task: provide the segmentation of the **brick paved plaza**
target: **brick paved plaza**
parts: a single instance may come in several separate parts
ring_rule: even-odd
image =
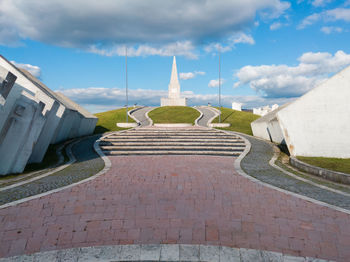
[[[41,251],[90,246],[126,244],[147,244],[168,243],[221,245],[275,251],[297,256],[306,256],[345,261],[350,257],[350,215],[278,191],[258,184],[236,173],[234,169],[234,157],[204,156],[111,156],[112,168],[106,173],[91,181],[36,199],[10,207],[0,209],[0,256],[3,257]]]

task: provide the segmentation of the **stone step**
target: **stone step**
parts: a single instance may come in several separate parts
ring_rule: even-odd
[[[152,150],[146,151],[136,151],[125,150],[121,151],[103,151],[105,155],[203,155],[224,156],[232,156],[237,157],[241,154],[240,152],[220,151],[212,151],[206,150],[208,151],[190,150],[178,150],[180,151],[172,150],[166,150],[150,151]]]
[[[102,146],[170,146],[174,145],[183,146],[204,146],[202,147],[209,146],[228,146],[245,147],[245,145],[243,141],[226,142],[221,142],[221,143],[216,141],[204,142],[198,141],[200,142],[187,141],[189,142],[144,142],[140,141],[134,142],[119,142],[101,141],[100,144]]]
[[[182,139],[176,138],[137,138],[131,137],[133,138],[106,138],[101,141],[110,142],[160,142],[200,142],[204,143],[208,142],[208,143],[212,142],[221,143],[232,142],[239,143],[243,143],[245,142],[241,139],[237,138],[226,139],[216,138],[207,139],[199,138],[180,138]]]
[[[232,136],[218,135],[220,136],[212,135],[205,135],[201,136],[197,135],[146,135],[148,136],[142,135],[132,135],[126,134],[124,135],[115,135],[107,137],[109,138],[133,138],[142,139],[151,138],[155,139],[168,138],[185,138],[192,139],[190,138],[203,139],[218,139],[216,138],[225,139],[237,139],[237,137]]]
[[[101,146],[102,150],[106,151],[123,150],[130,150],[128,151],[135,150],[140,150],[138,151],[147,150],[155,150],[159,151],[166,150],[201,150],[222,151],[234,151],[241,152],[245,149],[243,147],[239,147],[219,146],[204,146],[206,147],[200,146],[173,146],[166,145],[162,146]]]

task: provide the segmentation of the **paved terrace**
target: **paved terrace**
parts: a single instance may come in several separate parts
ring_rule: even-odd
[[[184,244],[221,246],[273,251],[293,256],[312,257],[342,261],[350,261],[350,214],[268,187],[240,174],[234,167],[236,158],[221,156],[194,156],[109,156],[112,166],[108,172],[90,181],[16,205],[0,209],[0,257],[5,257],[54,250],[96,246],[142,244]],[[241,261],[255,261],[250,259],[242,259],[241,251]]]

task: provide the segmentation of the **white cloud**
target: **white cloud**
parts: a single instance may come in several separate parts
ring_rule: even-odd
[[[343,30],[341,27],[327,26],[325,26],[321,28],[321,31],[325,33],[326,34],[336,33],[340,33],[344,31]]]
[[[297,28],[300,29],[304,29],[304,28],[313,24],[321,20],[325,22],[332,22],[340,20],[347,22],[350,22],[350,9],[348,8],[334,8],[336,9],[327,10],[323,12],[313,14],[307,17],[301,22]]]
[[[270,30],[276,30],[282,27],[282,24],[279,22],[275,22],[270,25]]]
[[[225,39],[234,33],[244,30],[253,24],[258,14],[270,17],[277,17],[290,7],[290,3],[277,0],[261,0],[239,1],[215,0],[200,1],[194,0],[140,0],[126,1],[104,0],[97,1],[87,0],[52,0],[48,1],[32,0],[0,0],[0,44],[11,44],[25,39],[29,39],[56,45],[84,49],[95,47],[97,53],[109,53],[108,48],[125,44],[140,46],[135,48],[135,53],[143,53],[161,55],[165,52],[142,50],[148,47],[159,46],[180,42],[201,43],[209,43],[214,39]],[[104,49],[108,51],[97,52]]]
[[[312,89],[330,76],[330,75],[339,71],[345,67],[350,65],[350,54],[347,54],[342,51],[338,51],[334,55],[325,52],[311,53],[313,52],[304,53],[299,59],[299,65],[293,67],[285,65],[272,65],[250,66],[246,66],[240,69],[234,76],[238,78],[238,82],[233,86],[236,87],[243,85],[248,85],[260,95],[267,98],[282,98],[297,97]]]
[[[198,57],[194,50],[195,48],[190,41],[185,41],[183,42],[177,42],[159,46],[151,46],[146,44],[144,45],[134,46],[128,47],[127,53],[129,57],[146,56],[158,55],[159,56],[172,56],[176,55],[181,56],[185,56],[191,59],[197,59]],[[89,52],[94,53],[105,56],[125,56],[126,48],[125,50],[125,45],[115,45],[109,48],[100,48],[92,44],[87,50]]]
[[[214,80],[210,80],[208,84],[208,87],[219,87],[219,79],[212,79]],[[220,84],[222,85],[225,81],[225,79],[220,79]]]
[[[313,2],[312,0],[312,5],[316,7],[321,7],[326,5],[332,2],[334,0],[314,0]]]
[[[14,61],[12,61],[10,62],[16,66],[16,67],[21,68],[26,70],[34,76],[38,78],[40,78],[41,74],[41,69],[40,67],[29,64],[18,63]]]
[[[248,35],[242,32],[238,32],[240,33],[236,33],[229,37],[225,44],[224,45],[217,43],[212,43],[206,46],[204,49],[207,52],[212,52],[216,51],[225,52],[230,51],[238,44],[247,44],[254,45],[255,43],[255,41],[251,35]]]
[[[59,90],[59,91],[84,107],[91,112],[95,113],[114,109],[120,107],[125,106],[125,89],[113,88],[91,87],[89,88],[75,89]],[[129,107],[137,103],[138,105],[159,106],[161,97],[167,96],[167,90],[158,90],[139,89],[135,90],[129,90]],[[275,99],[268,99],[257,96],[245,96],[223,95],[221,97],[222,105],[227,107],[231,106],[232,101],[237,101],[243,103],[245,108],[250,108],[262,106],[269,104],[283,104],[290,101],[290,99],[281,98]],[[193,106],[196,105],[207,105],[208,102],[214,105],[218,105],[218,94],[197,94],[191,91],[186,91],[181,94],[184,97],[188,98],[189,105]]]
[[[197,71],[193,72],[183,72],[179,74],[180,78],[180,79],[185,80],[192,79],[196,77],[198,75],[205,75],[205,72],[200,71]]]

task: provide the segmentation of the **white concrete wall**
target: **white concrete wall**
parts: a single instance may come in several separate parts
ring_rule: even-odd
[[[171,98],[161,98],[161,106],[187,106],[187,99],[185,98],[169,99]]]
[[[54,136],[51,142],[51,144],[54,144],[65,141],[65,140],[69,139],[69,135],[73,125],[75,118],[76,111],[68,110],[70,109],[65,109],[65,110],[59,124],[57,128]]]
[[[277,116],[285,139],[291,155],[296,156],[310,156],[327,157],[350,158],[350,108],[349,104],[350,92],[350,67],[348,67],[322,84],[295,101],[287,107],[277,113]]]

